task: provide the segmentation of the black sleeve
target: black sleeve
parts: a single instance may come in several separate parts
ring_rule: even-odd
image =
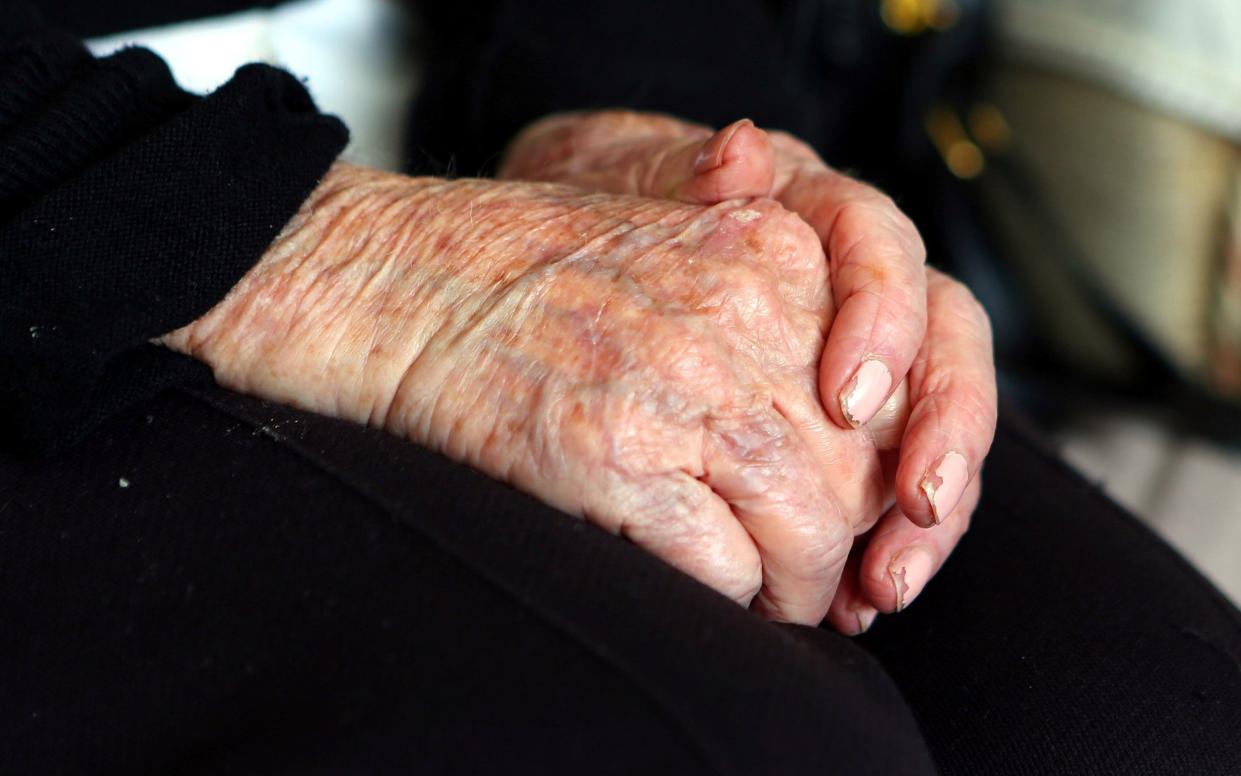
[[[247,65],[217,91],[203,98],[179,89],[163,61],[147,50],[131,48],[97,60],[74,37],[50,27],[26,4],[0,0],[0,443],[45,451],[73,441],[107,416],[178,382],[211,379],[204,366],[148,343],[150,339],[188,323],[212,308],[254,263],[303,202],[347,142],[347,131],[337,119],[319,113],[303,87],[289,74],[267,66]]]

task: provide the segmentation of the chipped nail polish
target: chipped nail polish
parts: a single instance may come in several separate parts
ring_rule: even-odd
[[[889,571],[896,593],[898,611],[904,610],[922,591],[929,580],[935,568],[935,558],[930,548],[923,545],[913,545],[896,554],[889,565]]]
[[[867,632],[877,617],[878,611],[867,606],[866,608],[853,611],[857,621],[857,636]]]
[[[968,464],[964,456],[956,452],[948,452],[929,470],[922,480],[921,487],[929,503],[936,523],[941,523],[956,507],[966,487],[969,477]]]
[[[892,386],[892,377],[886,366],[878,359],[869,359],[862,362],[839,396],[841,410],[847,421],[855,428],[868,423],[883,405]]]

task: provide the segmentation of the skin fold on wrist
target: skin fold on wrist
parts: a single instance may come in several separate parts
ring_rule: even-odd
[[[462,185],[431,178],[410,178],[337,162],[261,258],[218,305],[193,323],[161,338],[161,343],[208,363],[224,386],[364,423],[382,421],[391,388],[385,386],[383,361],[416,358],[418,348],[433,334],[437,295],[431,277],[438,257],[435,246],[448,241],[453,200],[463,198]],[[453,235],[452,243],[468,242],[470,235]],[[402,308],[399,317],[384,314],[398,304]],[[385,352],[399,339],[401,352]]]

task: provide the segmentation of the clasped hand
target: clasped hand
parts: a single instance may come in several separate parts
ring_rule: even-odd
[[[848,634],[866,629],[877,612],[903,609],[936,571],[966,528],[979,494],[978,472],[992,439],[996,400],[987,318],[964,286],[924,266],[921,242],[909,221],[881,194],[828,168],[804,144],[742,121],[716,133],[666,117],[612,112],[551,117],[516,139],[501,173],[527,182],[409,178],[338,163],[261,260],[212,312],[164,338],[164,344],[208,362],[226,387],[379,427],[434,448],[640,545],[738,602],[774,619],[814,624],[824,619]]]

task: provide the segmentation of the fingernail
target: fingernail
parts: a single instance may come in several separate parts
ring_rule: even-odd
[[[968,483],[969,474],[967,460],[958,452],[948,452],[938,460],[937,464],[922,479],[921,488],[927,498],[937,524],[941,523],[956,507]]]
[[[727,147],[738,130],[745,126],[753,126],[753,122],[748,119],[742,119],[730,125],[720,132],[715,134],[704,147],[696,159],[693,168],[694,175],[702,175],[719,167],[724,163]]]
[[[868,606],[854,611],[857,622],[857,631],[855,635],[860,635],[867,632],[877,617],[878,611]]]
[[[892,385],[892,377],[885,365],[877,359],[869,359],[862,362],[839,396],[841,410],[847,421],[854,427],[859,427],[869,422],[882,406]]]
[[[920,594],[932,575],[935,567],[935,559],[930,549],[923,545],[914,545],[906,548],[894,556],[889,566],[889,572],[893,582],[897,599],[897,611],[904,610]]]

